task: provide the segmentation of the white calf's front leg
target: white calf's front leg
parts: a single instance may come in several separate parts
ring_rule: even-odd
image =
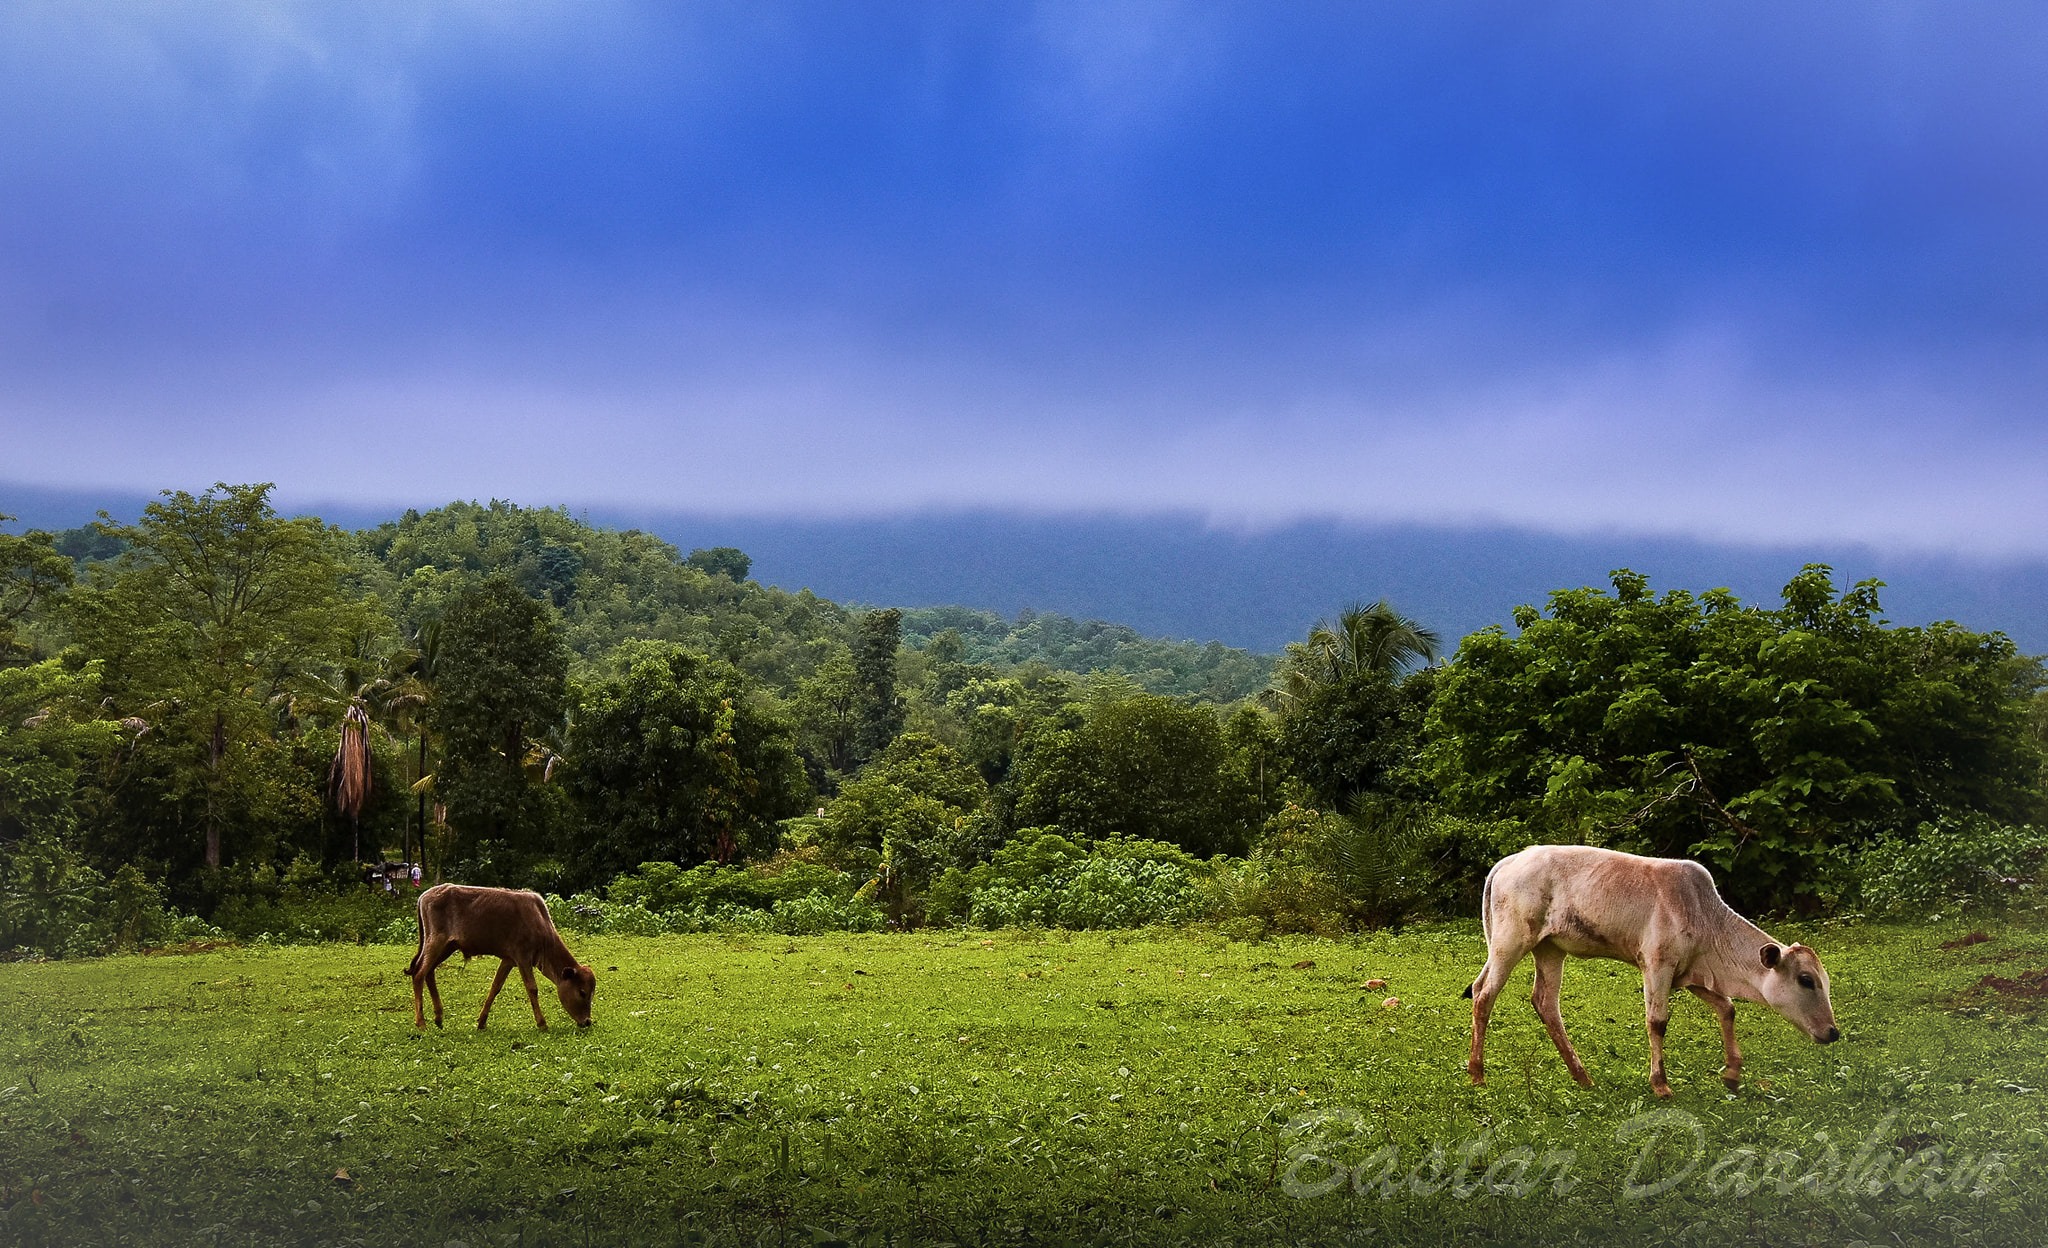
[[[1673,1095],[1666,1078],[1664,1046],[1670,1011],[1669,997],[1673,979],[1670,969],[1653,966],[1644,967],[1644,991],[1647,1029],[1649,1034],[1651,1054],[1651,1079],[1653,1092],[1661,1099]]]

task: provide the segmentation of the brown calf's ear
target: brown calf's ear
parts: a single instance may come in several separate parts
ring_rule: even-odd
[[[1763,966],[1767,968],[1776,968],[1781,960],[1783,949],[1778,945],[1773,943],[1764,945],[1761,949],[1760,953]]]

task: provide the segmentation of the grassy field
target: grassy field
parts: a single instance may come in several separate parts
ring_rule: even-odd
[[[535,1030],[515,978],[484,1033],[470,1025],[496,961],[443,969],[450,1028],[415,1034],[400,947],[268,947],[0,968],[0,1243],[88,1243],[1181,1243],[1185,1242],[1967,1244],[2038,1243],[2048,1212],[2048,1038],[2025,997],[1974,986],[2048,966],[2048,924],[1987,924],[1990,940],[1943,951],[1964,926],[1779,928],[1827,957],[1846,1042],[1821,1049],[1758,1007],[1741,1007],[1749,1085],[1725,1096],[1712,1016],[1689,998],[1674,1007],[1670,1112],[1649,1099],[1638,979],[1617,964],[1572,962],[1565,973],[1565,1015],[1598,1086],[1573,1086],[1526,1004],[1527,965],[1495,1016],[1486,1089],[1464,1081],[1468,1004],[1458,997],[1483,954],[1475,925],[1348,939],[1236,943],[1198,934],[1036,934],[572,940],[601,975],[594,1028],[568,1028],[543,984],[553,1030]]]

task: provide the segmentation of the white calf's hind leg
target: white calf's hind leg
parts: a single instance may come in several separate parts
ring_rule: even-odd
[[[1484,1085],[1484,1052],[1485,1036],[1494,1002],[1515,967],[1527,953],[1529,945],[1519,942],[1507,943],[1511,937],[1496,925],[1485,965],[1470,991],[1473,1003],[1473,1032],[1470,1055],[1468,1059],[1468,1074],[1474,1085]]]
[[[1560,1002],[1561,971],[1567,955],[1551,944],[1541,944],[1534,949],[1535,979],[1532,1002],[1550,1037],[1564,1060],[1573,1079],[1582,1086],[1592,1087],[1591,1080],[1569,1039],[1562,1021]]]

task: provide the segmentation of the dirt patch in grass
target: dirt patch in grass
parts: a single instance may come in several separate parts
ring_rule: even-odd
[[[1956,951],[1974,945],[1987,942],[1990,938],[1987,932],[1981,930],[1977,930],[1955,939],[1941,943],[1939,948],[1944,951]]]
[[[2030,1014],[2037,1012],[2048,999],[2048,968],[2021,971],[2013,977],[1990,974],[1983,975],[1974,985],[1950,996],[1944,1004],[1952,1011],[1974,1012],[1989,1006],[1996,1006],[2006,1010]]]

